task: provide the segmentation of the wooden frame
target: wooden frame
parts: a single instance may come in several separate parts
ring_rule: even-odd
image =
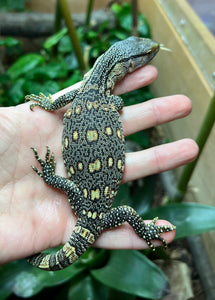
[[[156,97],[174,94],[185,94],[192,100],[193,108],[192,114],[184,119],[172,122],[163,127],[171,141],[187,137],[196,138],[198,132],[215,89],[215,79],[213,75],[215,71],[215,39],[185,0],[151,0],[150,2],[146,0],[141,0],[139,3],[139,9],[146,17],[150,24],[152,31],[152,38],[162,43],[167,47],[172,49],[173,53],[161,52],[153,62],[159,70],[158,80],[152,85],[152,89]],[[213,129],[211,133],[190,183],[190,191],[186,197],[188,201],[196,201],[204,204],[215,205],[215,191],[214,187],[215,179],[215,157],[214,153],[215,145],[215,130]],[[214,257],[215,241],[215,233],[212,232],[202,235],[212,265],[215,271],[215,261]],[[176,173],[180,174],[180,167]]]

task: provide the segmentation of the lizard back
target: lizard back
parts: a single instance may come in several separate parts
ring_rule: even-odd
[[[124,139],[121,121],[119,115],[114,106],[114,104],[109,102],[105,96],[100,93],[98,89],[91,88],[88,92],[86,97],[85,88],[83,88],[74,100],[70,108],[66,113],[64,119],[64,126],[62,142],[63,148],[63,157],[67,172],[68,178],[72,180],[79,188],[86,202],[90,201],[90,206],[96,208],[100,205],[104,204],[111,206],[113,200],[119,186],[124,170],[125,152]]]

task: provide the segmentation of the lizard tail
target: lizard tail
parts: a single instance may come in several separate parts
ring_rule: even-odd
[[[38,253],[26,258],[28,262],[34,266],[47,271],[54,271],[63,269],[69,266],[77,260],[94,242],[96,237],[90,230],[80,225],[76,225],[73,231],[69,241],[57,252],[52,254],[48,254]]]

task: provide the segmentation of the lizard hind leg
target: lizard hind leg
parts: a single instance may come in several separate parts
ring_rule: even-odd
[[[157,222],[158,218],[154,218],[150,223],[146,224],[142,219],[136,212],[134,209],[128,206],[124,205],[119,207],[113,208],[110,212],[105,215],[104,222],[104,229],[106,229],[116,227],[127,221],[133,228],[138,235],[140,237],[146,241],[149,247],[153,250],[155,250],[155,248],[152,242],[154,240],[159,240],[161,241],[163,246],[167,248],[167,245],[164,239],[160,234],[171,231],[176,229],[176,227],[172,225],[172,226],[165,225],[163,226],[156,225],[156,220]]]

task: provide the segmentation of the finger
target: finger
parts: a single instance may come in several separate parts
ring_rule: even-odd
[[[124,107],[121,114],[121,118],[123,125],[123,131],[126,136],[135,132],[151,127],[184,117],[190,113],[192,109],[192,107],[190,99],[183,95],[176,95],[172,96],[165,97],[157,98],[138,104],[126,107]]]
[[[192,161],[197,157],[198,151],[198,146],[193,140],[189,139],[184,139],[182,140],[158,146],[148,149],[140,151],[133,153],[126,153],[126,159],[125,170],[123,176],[123,183],[140,178],[157,173],[163,172],[180,166],[188,163]]]
[[[156,79],[157,75],[157,71],[155,67],[150,65],[148,65],[141,68],[140,68],[133,72],[128,74],[118,83],[116,85],[113,91],[114,94],[117,95],[134,90],[147,85],[154,81]],[[52,95],[52,99],[54,100],[68,92],[75,89],[80,87],[82,82],[79,82],[75,84],[56,93]]]
[[[156,79],[158,74],[157,70],[154,66],[150,65],[146,65],[146,66],[140,68],[135,71],[136,72],[129,73],[119,82],[116,85],[113,91],[113,94],[118,95],[138,89],[142,87],[150,84]]]
[[[112,249],[145,249],[149,248],[146,242],[142,239],[135,233],[133,229],[128,223],[124,223],[119,227],[109,230],[104,231],[95,243],[94,247],[95,246],[99,248]],[[161,234],[161,236],[165,239],[166,243],[169,243],[174,239],[175,235],[175,230],[169,232]],[[164,220],[159,220],[155,223],[158,225],[171,225],[170,223]],[[154,246],[160,246],[161,242],[157,240],[153,241]],[[147,223],[151,222],[148,220],[149,221],[144,221]]]

